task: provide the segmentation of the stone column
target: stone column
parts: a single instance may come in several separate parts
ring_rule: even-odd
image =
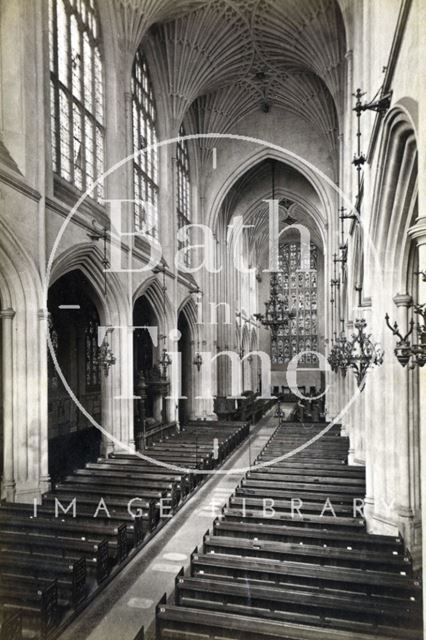
[[[394,407],[394,419],[398,433],[398,447],[399,477],[397,503],[397,509],[401,524],[401,528],[405,539],[408,540],[408,529],[411,525],[413,514],[410,495],[410,439],[408,413],[409,409],[409,394],[408,371],[407,367],[404,368],[398,364],[395,370],[394,387],[398,393]],[[401,334],[405,334],[408,326],[408,310],[412,303],[412,296],[405,294],[397,294],[393,299],[398,310],[397,321]],[[389,354],[394,358],[394,354]]]
[[[101,414],[101,426],[109,433],[115,435],[112,423],[112,412],[113,390],[112,378],[113,380],[112,366],[107,373],[104,371],[102,366],[101,377],[101,403],[102,407]],[[102,434],[101,455],[106,457],[114,451],[114,442],[109,437]]]
[[[2,320],[2,373],[3,417],[3,467],[2,490],[2,497],[9,501],[14,501],[15,495],[14,450],[15,426],[14,422],[13,401],[14,372],[13,363],[13,320],[15,316],[15,312],[11,307],[0,312],[0,316]]]
[[[426,389],[426,366],[418,368],[419,396],[419,412],[420,456],[421,509],[421,513],[426,514],[426,395],[423,390]],[[417,245],[418,251],[418,266],[420,272],[426,272],[426,214],[417,219],[416,223],[409,231],[409,235]],[[419,203],[420,209],[424,211],[426,206],[426,196],[424,184],[424,180],[426,176],[426,152],[424,147],[420,154],[424,161],[419,163]],[[421,274],[418,277],[418,283],[417,299],[419,304],[426,304],[426,283]],[[426,527],[423,520],[422,527],[422,544],[424,550],[426,547]],[[426,554],[423,552],[423,570],[426,571]],[[424,610],[426,607],[426,592],[424,595]],[[426,6],[424,11],[426,20]],[[424,95],[426,96],[426,87]]]
[[[49,473],[48,444],[49,440],[48,427],[48,387],[47,360],[48,356],[47,349],[47,342],[48,320],[49,314],[46,309],[40,309],[38,316],[40,321],[39,325],[40,365],[39,382],[40,396],[39,400],[40,404],[39,460],[39,486],[41,495],[51,489],[51,479]]]

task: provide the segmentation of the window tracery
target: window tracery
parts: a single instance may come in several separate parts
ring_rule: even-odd
[[[134,212],[135,231],[141,231],[154,237],[158,237],[158,199],[159,195],[158,174],[158,150],[157,146],[158,139],[156,121],[156,110],[153,90],[145,58],[140,50],[136,54],[133,67],[131,84],[132,98],[133,148],[135,155],[133,161],[134,199],[142,202],[135,203]]]
[[[303,269],[301,263],[301,244],[296,242],[280,243],[279,250],[279,271],[277,275],[279,298],[284,306],[284,310],[292,315],[287,325],[280,328],[271,341],[271,356],[272,364],[279,365],[287,365],[294,356],[303,351],[318,351],[318,249],[312,242],[310,246],[310,263],[308,269]],[[299,363],[314,366],[318,365],[318,357],[310,353],[300,357]]]
[[[62,178],[84,191],[104,173],[104,108],[103,67],[100,46],[100,28],[94,0],[49,0],[49,44],[52,162],[53,171]],[[103,196],[103,184],[98,184],[91,195],[99,201]]]

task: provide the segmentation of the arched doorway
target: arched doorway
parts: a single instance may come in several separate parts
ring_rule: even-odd
[[[179,423],[182,425],[190,419],[192,404],[192,356],[191,329],[187,318],[183,310],[181,311],[178,318],[178,329],[181,335],[178,345],[178,350],[181,356],[181,394],[183,398],[179,400]]]
[[[72,391],[89,414],[97,421],[101,421],[102,399],[102,372],[99,361],[98,332],[100,321],[98,310],[95,304],[96,295],[90,283],[80,270],[74,270],[59,278],[49,289],[48,302],[50,335],[60,369]],[[82,413],[62,383],[52,359],[49,354],[48,376],[49,472],[52,480],[57,480],[86,462],[97,458],[100,452],[101,434]]]

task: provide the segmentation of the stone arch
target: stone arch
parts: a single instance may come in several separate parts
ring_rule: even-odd
[[[104,292],[104,275],[100,248],[92,243],[86,242],[71,247],[56,257],[52,265],[49,281],[46,285],[46,297],[49,286],[70,271],[77,270],[83,274],[91,286],[95,297],[94,302],[98,312],[101,325],[112,328],[108,338],[112,351],[116,358],[116,364],[111,367],[108,375],[103,382],[105,387],[102,392],[102,411],[101,426],[126,446],[133,445],[133,403],[131,399],[133,395],[133,377],[132,336],[130,328],[132,324],[131,310],[127,294],[116,274],[109,272],[107,276],[107,297]],[[104,435],[103,453],[117,447]]]
[[[96,296],[96,304],[101,320],[108,324],[123,320],[123,316],[128,305],[126,294],[116,274],[109,272],[107,276],[107,297],[104,291],[104,275],[102,263],[102,253],[99,248],[88,242],[75,245],[66,250],[56,258],[52,266],[48,287],[55,283],[60,277],[73,270],[80,270],[91,285]]]
[[[379,169],[376,177],[374,193],[376,194],[372,207],[371,236],[382,260],[385,273],[392,273],[393,288],[402,293],[406,286],[406,279],[409,251],[408,231],[414,222],[417,200],[417,142],[411,119],[405,110],[398,105],[388,113],[385,119],[382,140],[379,153],[378,165]]]
[[[182,424],[182,418],[189,418],[195,415],[196,411],[196,402],[195,398],[199,393],[200,373],[195,366],[193,362],[195,352],[203,350],[200,341],[200,327],[196,324],[197,320],[196,307],[192,296],[188,295],[182,302],[178,310],[177,317],[177,326],[181,333],[181,337],[179,342],[175,349],[179,351],[181,356],[181,379],[182,395],[187,399],[179,401],[179,419]]]
[[[392,400],[385,406],[383,415],[386,426],[386,445],[389,457],[393,462],[386,470],[386,495],[392,494],[394,505],[388,517],[392,517],[397,527],[401,532],[417,566],[421,553],[421,500],[420,496],[419,369],[401,368],[393,353],[396,340],[385,326],[384,315],[387,311],[393,321],[397,320],[401,333],[405,334],[410,316],[410,305],[414,292],[414,254],[417,249],[410,234],[418,215],[418,147],[416,134],[411,116],[401,104],[397,104],[388,113],[383,122],[383,131],[378,157],[378,168],[374,186],[374,197],[372,209],[371,236],[380,258],[379,268],[385,285],[375,296],[375,304],[377,324],[383,332],[383,346],[387,357],[376,378],[380,389],[398,390],[392,396]],[[371,527],[380,532],[379,526],[373,513]],[[377,490],[373,483],[371,492],[374,499],[374,490],[380,496],[381,486],[378,482]]]
[[[158,276],[154,275],[146,280],[135,289],[133,296],[133,306],[137,299],[142,296],[145,296],[150,303],[158,320],[160,333],[161,332],[168,335],[168,332],[176,327],[176,313],[172,305],[169,297],[166,292],[165,299],[165,304],[164,306],[163,297],[162,284],[160,281]]]
[[[3,453],[4,459],[2,485],[2,497],[12,501],[16,499],[23,501],[31,500],[49,487],[47,464],[47,400],[43,392],[47,379],[47,353],[40,345],[45,345],[47,326],[47,316],[43,306],[42,283],[35,264],[4,220],[0,220],[0,295],[3,344],[2,357],[3,370],[2,385],[4,444]]]
[[[254,153],[231,172],[227,179],[221,186],[216,195],[212,204],[207,223],[211,229],[216,228],[224,198],[229,191],[246,172],[255,165],[265,160],[273,159],[288,165],[300,173],[312,186],[316,192],[319,198],[324,211],[325,216],[333,210],[333,201],[318,172],[311,167],[300,157],[285,150],[280,149],[260,147]],[[323,226],[327,220],[322,220]]]

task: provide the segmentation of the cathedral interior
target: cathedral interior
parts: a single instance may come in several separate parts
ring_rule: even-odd
[[[0,0],[0,640],[234,640],[421,640],[423,625],[422,560],[426,441],[426,79],[426,0]]]

